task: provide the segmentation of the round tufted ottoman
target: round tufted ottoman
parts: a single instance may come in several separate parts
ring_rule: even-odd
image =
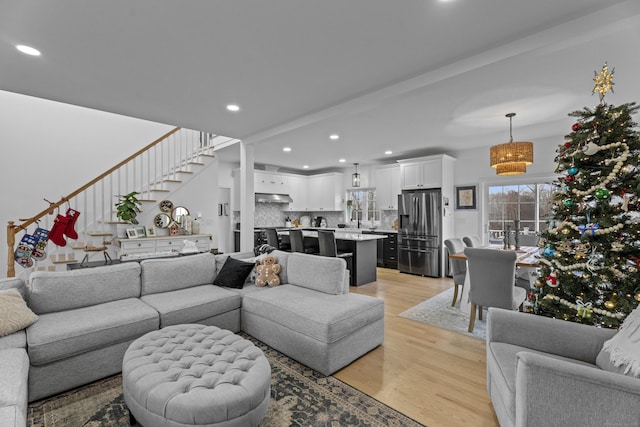
[[[134,341],[124,355],[122,372],[124,397],[131,413],[140,424],[146,427],[177,426],[257,426],[265,416],[270,400],[271,366],[261,350],[248,341],[230,331],[211,326],[188,324],[167,327],[146,334]]]

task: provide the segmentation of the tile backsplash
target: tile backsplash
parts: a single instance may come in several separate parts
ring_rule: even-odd
[[[256,203],[255,208],[255,226],[259,227],[280,226],[284,227],[286,218],[289,217],[291,220],[298,219],[302,216],[308,216],[312,219],[317,216],[321,216],[326,219],[328,227],[335,228],[341,223],[345,223],[344,211],[335,211],[329,212],[323,211],[313,212],[305,211],[299,212],[282,210],[282,204],[274,203]],[[381,222],[378,227],[384,229],[389,229],[393,227],[393,224],[397,217],[397,211],[382,210],[381,213]],[[234,224],[239,223],[239,211],[233,212],[233,220]]]

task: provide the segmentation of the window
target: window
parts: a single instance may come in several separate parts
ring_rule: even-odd
[[[489,232],[490,240],[501,238],[503,230],[505,230],[507,224],[514,230],[514,220],[520,220],[520,232],[534,232],[538,233],[546,230],[548,222],[553,217],[552,206],[552,195],[555,188],[549,183],[534,183],[532,184],[522,184],[489,186],[488,196],[489,216]]]
[[[360,223],[372,221],[377,224],[380,220],[380,211],[376,209],[376,195],[374,189],[360,189],[358,190],[348,190],[347,196],[346,222],[353,223],[360,221]]]

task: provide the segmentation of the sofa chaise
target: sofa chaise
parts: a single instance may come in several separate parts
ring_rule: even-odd
[[[123,354],[131,342],[148,332],[170,325],[196,323],[216,326],[236,332],[243,331],[304,364],[326,375],[330,375],[381,344],[384,337],[384,303],[378,298],[349,293],[348,273],[344,259],[275,251],[270,254],[275,256],[282,269],[280,276],[281,285],[274,287],[259,287],[248,281],[237,288],[215,286],[225,273],[227,257],[253,264],[256,258],[251,252],[220,255],[206,253],[172,258],[154,259],[62,272],[33,272],[27,286],[19,279],[0,280],[0,289],[13,287],[22,291],[29,307],[39,319],[25,329],[0,339],[0,361],[0,379],[9,369],[13,372],[10,381],[16,387],[8,387],[0,380],[0,415],[12,409],[18,421],[11,423],[0,422],[0,426],[24,425],[27,403],[121,372]]]

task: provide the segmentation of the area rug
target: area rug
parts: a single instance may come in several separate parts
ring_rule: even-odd
[[[455,307],[451,307],[451,302],[453,298],[454,289],[451,288],[399,314],[400,317],[406,318],[453,331],[484,340],[486,336],[486,310],[484,313],[483,320],[476,319],[474,327],[473,333],[468,333],[469,315],[460,310],[460,295]]]
[[[267,427],[304,426],[424,426],[352,387],[331,376],[326,377],[319,373],[304,366],[247,335],[241,334],[263,350],[271,365],[272,371],[271,400],[266,417],[260,426]],[[128,410],[122,395],[121,376],[117,375],[56,396],[30,404],[28,411],[28,425],[34,427],[123,427],[130,426]]]

